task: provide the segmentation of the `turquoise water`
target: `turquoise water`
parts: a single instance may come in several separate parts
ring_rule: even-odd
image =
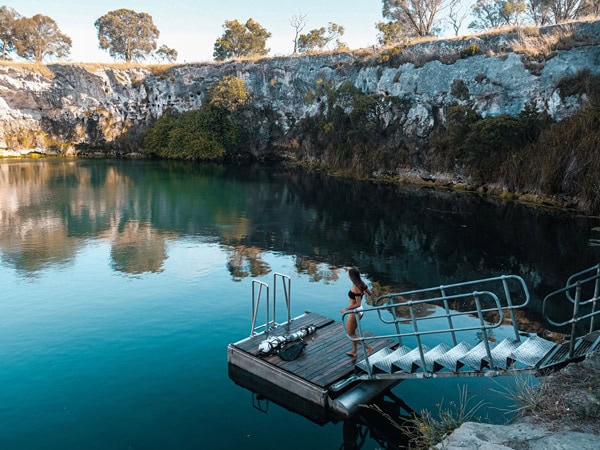
[[[475,196],[361,184],[272,167],[225,167],[139,161],[3,160],[0,169],[0,449],[128,449],[339,448],[342,442],[342,423],[319,426],[271,403],[266,414],[253,407],[251,393],[235,385],[227,376],[227,345],[249,335],[251,280],[270,282],[275,271],[292,277],[292,316],[311,310],[337,319],[349,286],[346,269],[358,265],[369,283],[379,283],[397,291],[507,273],[524,275],[536,299],[526,319],[539,325],[539,298],[563,283],[568,274],[598,262],[598,248],[590,246],[599,220],[510,204],[490,202]],[[430,408],[459,397],[456,380],[402,382],[393,392],[415,409]],[[493,404],[482,413],[494,421],[502,421],[507,402],[495,392],[504,381],[460,380],[476,396]],[[380,443],[368,438],[364,448],[380,448]]]

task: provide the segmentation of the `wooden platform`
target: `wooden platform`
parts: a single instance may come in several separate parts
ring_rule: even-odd
[[[310,419],[320,423],[328,420],[343,419],[351,416],[360,404],[368,401],[399,382],[398,380],[383,380],[355,383],[343,392],[334,393],[329,391],[332,385],[354,374],[356,360],[345,354],[351,349],[351,342],[346,335],[342,323],[315,313],[307,312],[288,323],[281,325],[266,334],[262,333],[229,345],[228,350],[229,374],[234,382]],[[293,361],[284,361],[278,355],[262,356],[258,354],[258,344],[268,337],[289,334],[313,323],[317,328],[317,332],[303,339],[307,345],[301,355]],[[396,344],[391,341],[378,341],[374,343],[374,352],[386,346],[392,347]],[[359,359],[361,351],[359,347]]]

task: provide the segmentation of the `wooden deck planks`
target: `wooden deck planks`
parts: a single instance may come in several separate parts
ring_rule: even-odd
[[[265,357],[258,355],[258,345],[267,337],[263,334],[254,336],[233,345],[274,366],[274,370],[282,370],[292,374],[320,387],[326,389],[337,381],[353,373],[356,360],[351,358],[345,353],[351,349],[351,343],[346,334],[342,323],[315,313],[308,312],[293,320],[289,326],[283,325],[270,331],[268,336],[274,336],[292,333],[307,325],[313,324],[318,327],[317,331],[304,339],[307,344],[303,352],[295,361],[285,361],[277,355],[272,355]],[[374,352],[386,346],[394,346],[394,342],[388,340],[374,343]],[[361,351],[359,347],[359,357]]]
[[[269,331],[268,336],[279,336],[292,333],[308,325],[313,324],[319,329],[334,321],[334,320],[315,313],[310,313],[308,312],[303,315],[293,319],[289,327],[285,324]],[[261,333],[237,343],[235,345],[239,348],[253,355],[258,355],[258,346],[267,336]]]

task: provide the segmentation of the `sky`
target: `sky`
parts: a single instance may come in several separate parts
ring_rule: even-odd
[[[237,19],[240,23],[252,18],[273,34],[267,43],[271,56],[292,54],[294,31],[289,23],[291,16],[306,13],[308,21],[305,31],[326,26],[331,21],[343,26],[346,31],[341,40],[353,49],[374,46],[377,39],[375,23],[382,20],[382,0],[210,0],[140,0],[136,1],[116,0],[91,1],[87,0],[13,0],[6,3],[23,16],[30,17],[36,14],[43,14],[55,20],[61,31],[72,39],[73,43],[69,60],[76,62],[113,62],[108,51],[99,49],[97,34],[94,22],[109,11],[124,8],[150,14],[160,34],[157,45],[165,45],[178,51],[178,63],[203,62],[213,60],[213,47],[216,39],[222,35],[224,21]]]

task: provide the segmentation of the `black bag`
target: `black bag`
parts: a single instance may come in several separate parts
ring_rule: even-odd
[[[278,354],[283,360],[287,361],[291,361],[296,359],[300,355],[304,348],[307,344],[301,340],[296,342],[289,344],[278,350]]]

